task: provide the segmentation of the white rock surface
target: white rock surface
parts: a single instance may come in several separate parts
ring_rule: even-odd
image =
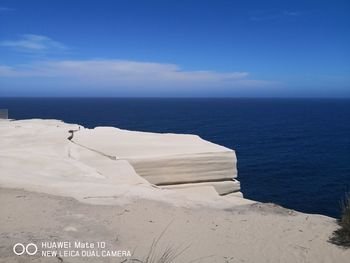
[[[74,133],[73,141],[78,144],[105,155],[118,160],[126,160],[133,166],[137,173],[153,184],[160,185],[177,185],[188,184],[192,187],[194,183],[206,183],[210,182],[218,190],[219,194],[231,193],[235,191],[239,191],[239,184],[233,183],[232,179],[237,177],[236,160],[236,156],[234,151],[225,147],[206,141],[195,135],[167,134],[129,131],[110,127],[98,127],[94,129],[82,129]]]
[[[226,195],[234,193],[241,194],[239,191],[240,191],[240,182],[234,179],[229,181],[215,182],[210,182],[194,183],[178,184],[163,186],[163,188],[170,189],[192,189],[198,187],[209,186],[213,186],[217,193],[221,195]]]
[[[227,189],[231,185],[237,190],[237,183],[233,185],[232,181],[209,184],[200,184],[190,188],[191,184],[185,186],[186,191],[172,190],[163,190],[153,185],[154,181],[147,179],[152,178],[152,170],[155,178],[167,177],[172,178],[176,177],[175,171],[181,171],[181,164],[168,157],[165,162],[162,158],[162,153],[170,155],[172,152],[177,157],[185,158],[180,154],[182,145],[187,156],[198,155],[200,151],[211,150],[219,154],[224,150],[234,155],[234,152],[222,147],[205,141],[196,136],[186,135],[162,135],[138,132],[133,132],[112,128],[84,129],[81,125],[69,124],[56,120],[41,120],[35,119],[15,121],[4,120],[0,121],[0,187],[13,188],[23,188],[27,190],[65,196],[71,196],[83,202],[96,203],[126,203],[136,198],[144,198],[184,205],[193,205],[195,201],[215,204],[220,203],[224,206],[232,204],[219,197],[215,189],[220,193],[232,192]],[[200,170],[198,165],[193,167],[192,178],[200,177]],[[128,156],[144,162],[137,163],[135,172],[135,163],[129,160]],[[168,161],[174,166],[173,170],[162,167],[168,165]],[[71,130],[75,130],[73,141],[69,139]],[[139,170],[149,173],[143,177],[139,175]],[[186,180],[184,172],[178,181]],[[202,168],[214,169],[204,163]],[[190,161],[186,169],[190,172]],[[175,143],[172,150],[172,142],[173,138]],[[157,170],[157,165],[163,166]],[[157,137],[161,139],[157,144]],[[147,152],[151,157],[147,159]],[[212,167],[219,167],[216,163]],[[168,170],[172,176],[168,177]],[[151,150],[146,150],[149,145]],[[176,188],[184,188],[180,185]],[[207,190],[207,194],[202,193]],[[191,158],[196,161],[195,157]]]

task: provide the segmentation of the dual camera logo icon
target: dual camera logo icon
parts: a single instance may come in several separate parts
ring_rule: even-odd
[[[35,255],[37,253],[38,249],[37,245],[30,243],[25,246],[25,245],[21,243],[18,243],[13,246],[13,252],[17,255],[23,255],[25,252],[28,255]]]

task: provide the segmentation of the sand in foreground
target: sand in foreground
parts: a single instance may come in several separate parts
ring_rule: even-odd
[[[153,201],[141,200],[122,206],[112,206],[83,204],[72,198],[54,196],[20,190],[0,189],[0,203],[1,209],[0,222],[0,262],[63,262],[58,258],[46,258],[39,256],[15,256],[12,251],[13,244],[20,242],[26,243],[30,242],[39,243],[46,241],[105,241],[108,247],[116,249],[134,251],[134,258],[143,259],[147,254],[154,239],[158,237],[163,230],[167,228],[156,248],[156,253],[161,254],[169,247],[176,252],[185,251],[173,262],[223,262],[316,262],[336,262],[343,263],[348,262],[350,255],[350,250],[345,250],[328,243],[328,237],[336,227],[335,220],[324,216],[310,215],[299,213],[269,204],[256,204],[239,206],[235,208],[223,210],[208,208],[188,208],[172,207],[163,203]],[[65,262],[122,262],[124,258],[87,258],[69,257],[61,259]]]

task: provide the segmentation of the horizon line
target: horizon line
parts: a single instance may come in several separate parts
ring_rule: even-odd
[[[350,97],[339,97],[307,96],[303,97],[299,96],[291,97],[283,97],[285,96],[277,97],[262,97],[240,96],[225,97],[221,96],[199,97],[192,96],[194,97],[187,96],[189,97],[184,97],[180,96],[176,97],[157,96],[151,97],[153,96],[142,96],[138,97],[132,96],[79,96],[1,96],[0,99],[36,99],[34,98],[41,99],[350,99]]]

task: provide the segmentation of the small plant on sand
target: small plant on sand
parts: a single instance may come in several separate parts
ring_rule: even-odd
[[[335,231],[334,231],[333,235],[330,240],[334,244],[349,248],[350,248],[350,193],[347,193],[342,203],[342,213],[341,217],[339,221],[340,228]]]
[[[189,246],[182,249],[178,248],[176,248],[166,247],[162,253],[158,254],[157,251],[157,247],[162,238],[171,224],[171,222],[161,233],[156,239],[154,239],[152,243],[148,253],[146,257],[142,260],[134,258],[124,260],[121,263],[153,263],[171,263],[182,254],[189,248]]]

